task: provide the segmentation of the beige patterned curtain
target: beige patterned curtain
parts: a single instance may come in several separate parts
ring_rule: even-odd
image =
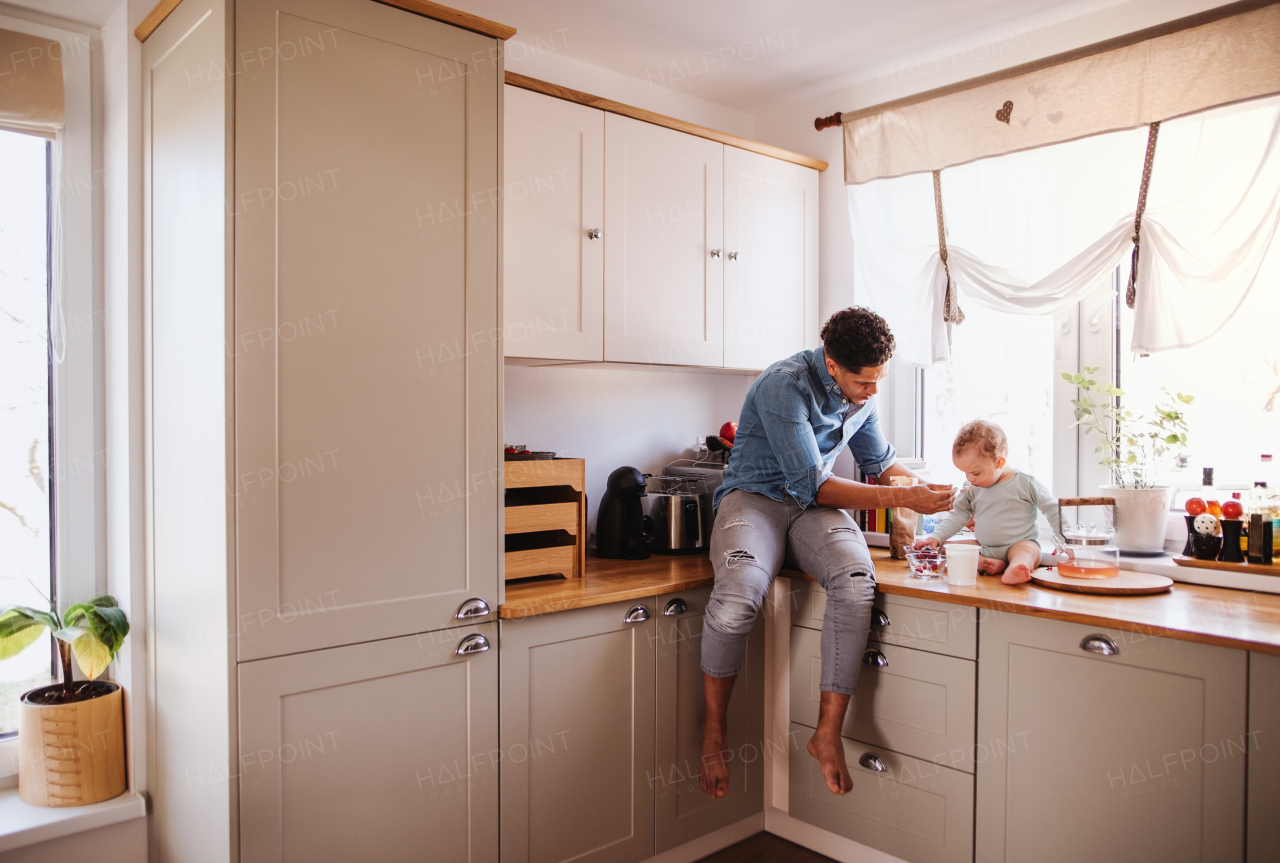
[[[0,128],[53,138],[63,128],[65,108],[62,65],[63,45],[57,41],[0,28]]]
[[[1134,128],[1214,107],[1280,92],[1280,4],[1272,4],[1196,26],[1005,78],[918,101],[908,100],[843,115],[845,179],[850,184],[937,170],[982,159],[1112,131]]]

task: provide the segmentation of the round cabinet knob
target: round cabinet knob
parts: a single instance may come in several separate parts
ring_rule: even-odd
[[[687,603],[681,598],[677,597],[670,600],[665,606],[662,613],[665,616],[674,616],[683,614],[687,612]]]
[[[874,667],[887,667],[889,663],[883,653],[875,649],[869,649],[864,654],[863,660],[864,664]]]
[[[462,656],[488,651],[490,647],[488,640],[482,635],[477,633],[473,633],[462,639],[455,651],[455,655]]]
[[[455,615],[455,619],[464,620],[472,618],[488,616],[491,612],[490,608],[484,600],[480,598],[470,598],[463,603],[458,609]]]
[[[629,623],[637,623],[647,621],[650,617],[650,613],[646,606],[642,605],[635,605],[629,609],[624,618],[624,622]]]
[[[873,626],[886,627],[891,625],[890,619],[882,609],[873,606],[871,614],[871,622]]]
[[[588,230],[588,240],[599,240],[601,237],[601,228],[592,228]]]
[[[1101,633],[1095,633],[1085,637],[1080,644],[1080,648],[1085,651],[1105,656],[1120,655],[1120,649],[1114,640]]]
[[[710,256],[717,259],[721,257],[721,249],[710,249]]]
[[[728,259],[734,261],[738,260],[738,252],[730,252],[726,255]]]
[[[866,769],[882,773],[888,770],[882,759],[874,753],[867,752],[860,757],[858,762],[860,766]]]

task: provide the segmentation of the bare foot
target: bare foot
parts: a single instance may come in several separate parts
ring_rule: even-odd
[[[980,556],[978,568],[983,574],[992,575],[998,575],[1004,572],[1007,565],[1005,561]]]
[[[1021,563],[1010,566],[1001,579],[1004,584],[1014,585],[1026,583],[1031,580],[1031,576],[1029,567]]]
[[[827,786],[832,793],[842,795],[852,790],[852,781],[845,761],[843,744],[838,734],[832,736],[816,730],[807,745],[807,750],[820,764],[820,769]]]
[[[699,786],[709,797],[720,798],[725,796],[729,789],[729,770],[724,761],[723,755],[727,748],[725,741],[727,730],[724,724],[713,724],[709,727],[704,721],[702,752],[699,776]]]

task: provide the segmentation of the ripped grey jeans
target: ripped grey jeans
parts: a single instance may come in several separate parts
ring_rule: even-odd
[[[784,565],[807,573],[826,589],[827,601],[821,640],[821,690],[853,695],[869,632],[871,608],[875,589],[874,569],[865,540],[852,518],[845,511],[819,506],[803,509],[790,497],[780,502],[760,494],[734,489],[719,502],[709,551],[716,576],[704,623],[701,666],[706,675],[729,678],[739,672],[747,638],[770,585]]]

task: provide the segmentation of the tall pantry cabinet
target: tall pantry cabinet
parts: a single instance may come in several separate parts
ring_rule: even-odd
[[[382,860],[419,859],[424,829],[446,857],[497,860],[498,787],[478,759],[497,748],[496,610],[499,603],[500,412],[499,293],[502,89],[501,40],[513,31],[468,17],[460,27],[369,0],[184,0],[144,42],[146,394],[153,689],[149,697],[153,856],[162,861],[311,859],[376,847]]]

